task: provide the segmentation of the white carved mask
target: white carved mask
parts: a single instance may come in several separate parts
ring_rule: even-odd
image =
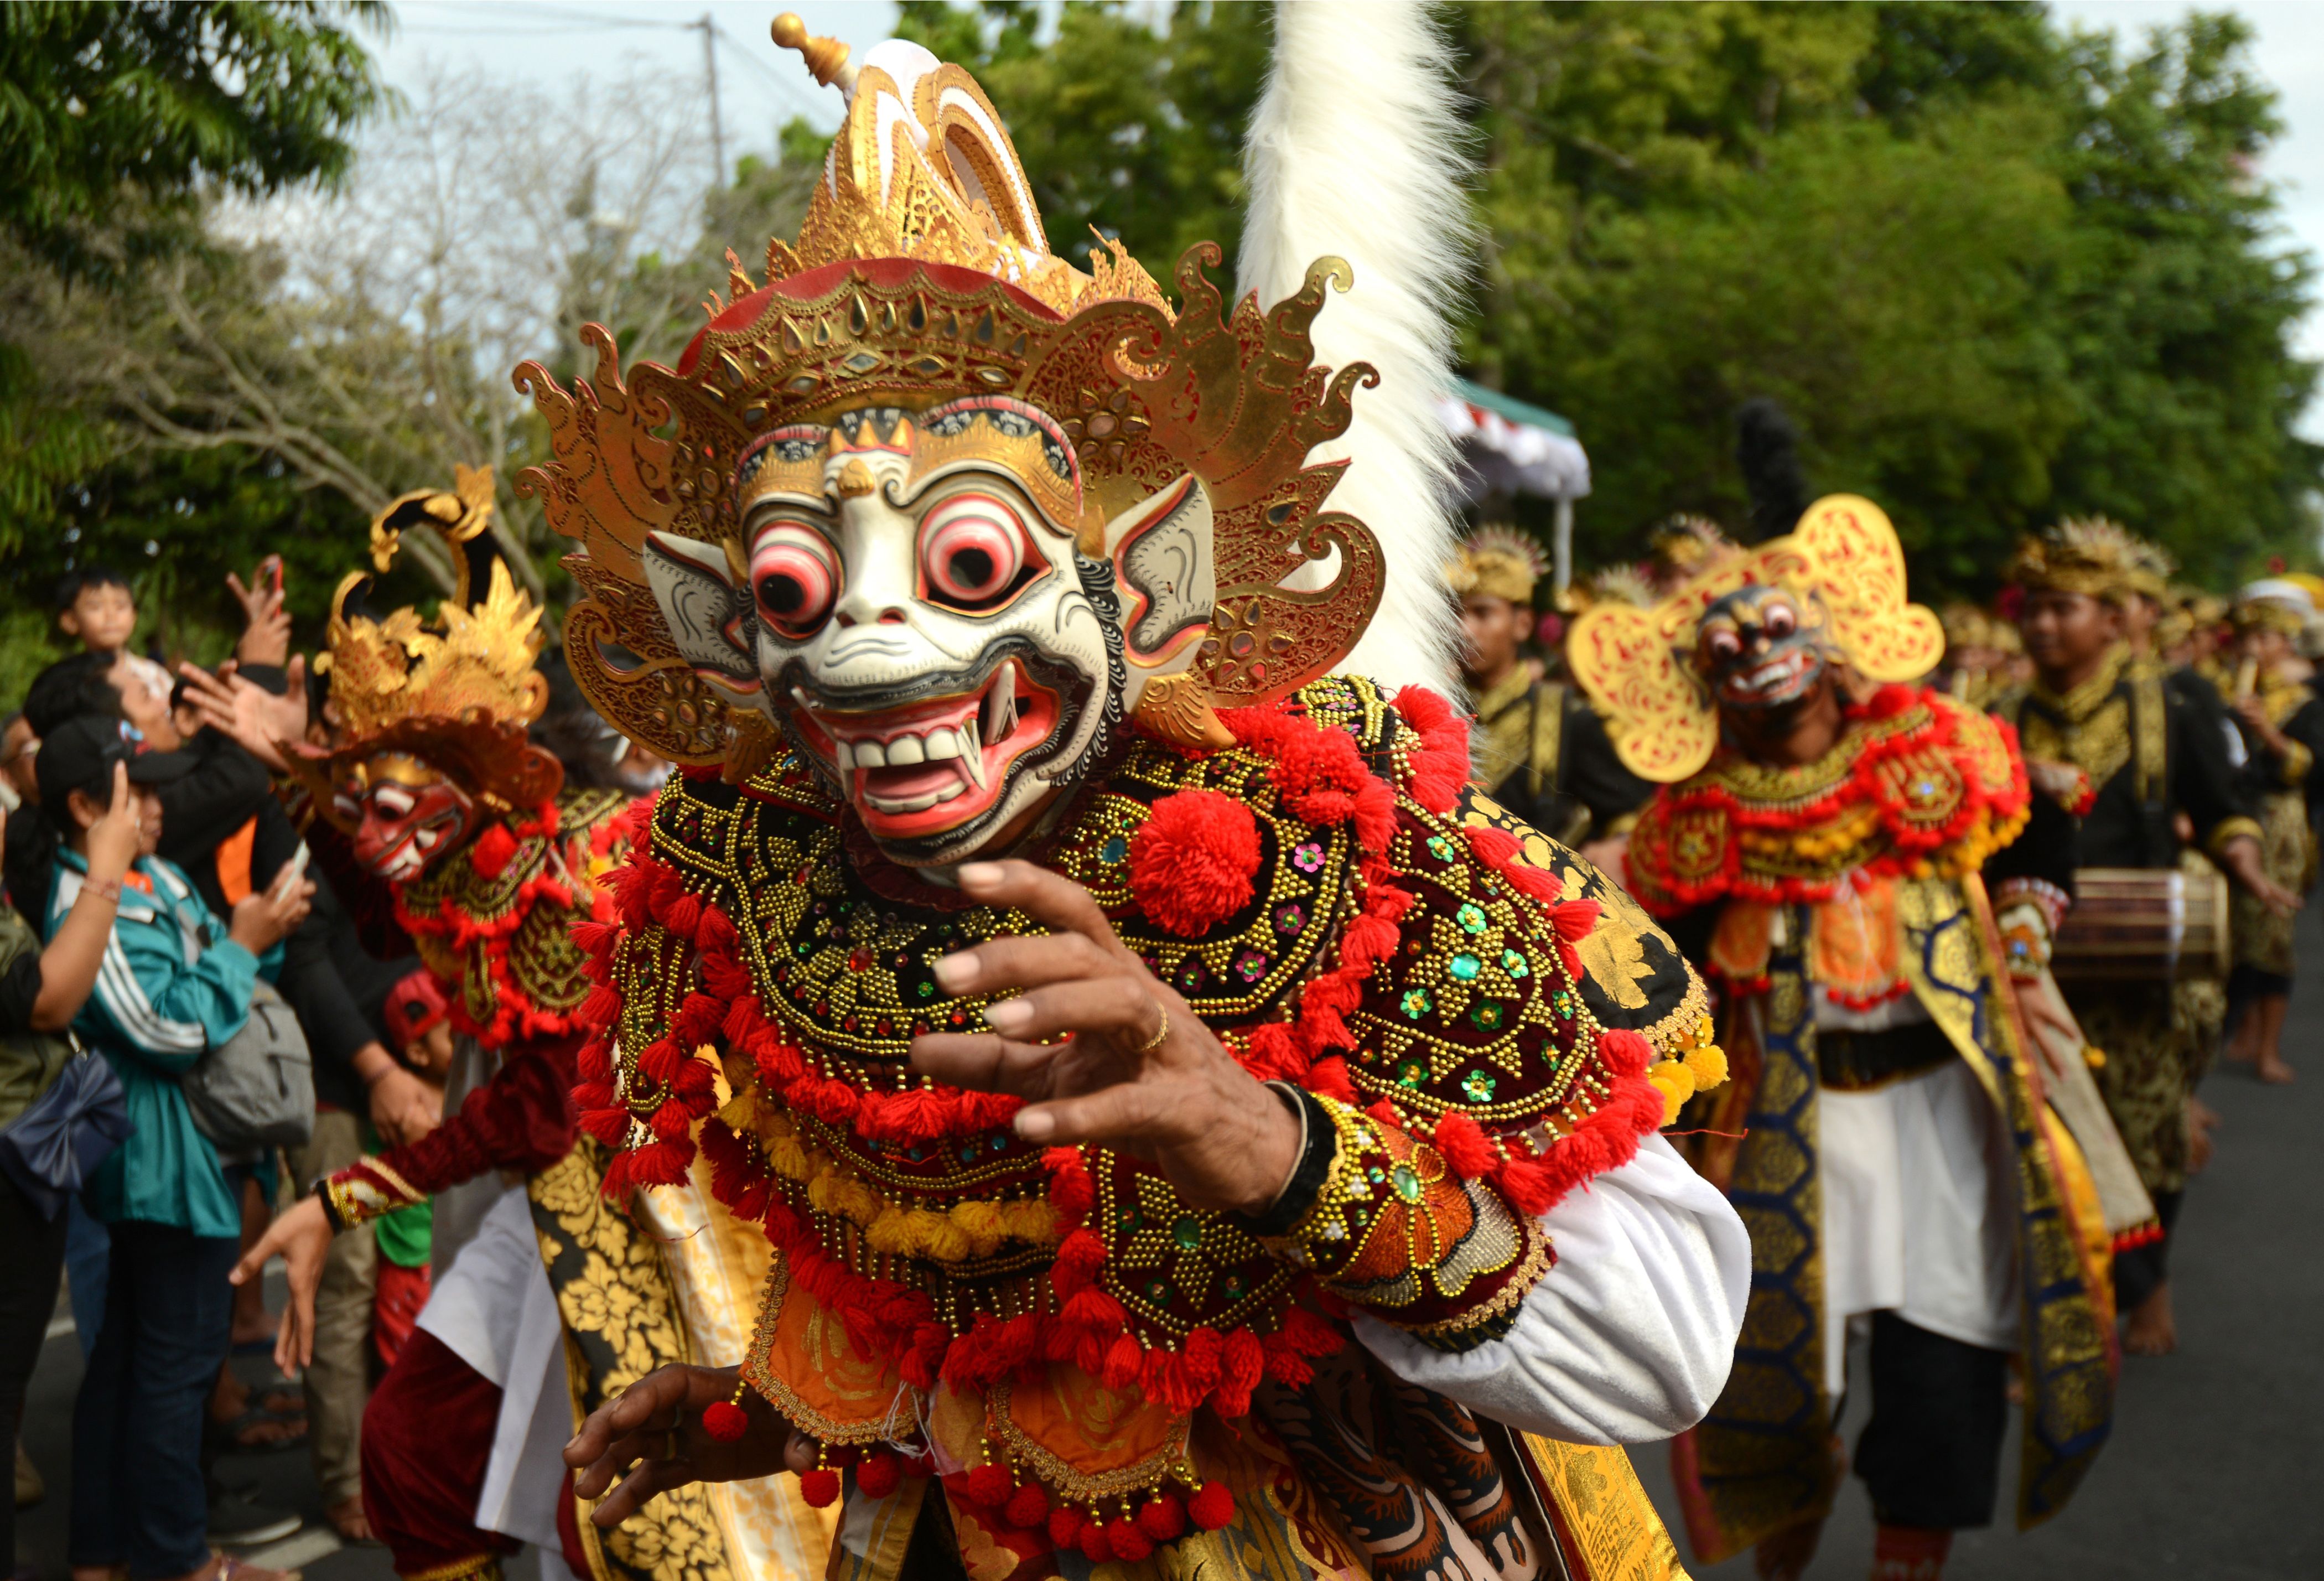
[[[741,459],[735,483],[747,587],[737,587],[724,547],[656,532],[644,555],[648,576],[679,652],[737,705],[761,708],[832,783],[888,855],[913,865],[947,867],[993,851],[995,837],[1092,772],[1148,680],[1191,664],[1213,603],[1210,505],[1199,481],[1186,476],[1108,523],[1102,560],[1077,552],[1083,484],[1074,450],[1048,416],[1019,400],[971,395],[922,412],[874,407],[841,413],[832,425],[796,425],[762,436]]]

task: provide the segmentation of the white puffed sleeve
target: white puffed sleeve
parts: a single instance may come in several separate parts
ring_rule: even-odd
[[[1397,1374],[1507,1426],[1571,1442],[1614,1445],[1663,1440],[1692,1426],[1705,1415],[1727,1380],[1750,1287],[1751,1251],[1745,1226],[1723,1196],[1692,1170],[1661,1136],[1649,1136],[1632,1160],[1571,1193],[1542,1220],[1556,1251],[1556,1264],[1524,1300],[1508,1334],[1453,1355],[1428,1349],[1392,1326],[1360,1315],[1354,1326],[1361,1342]]]

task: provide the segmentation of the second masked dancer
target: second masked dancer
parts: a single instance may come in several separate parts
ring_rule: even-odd
[[[1755,1283],[1732,1377],[1705,1421],[1677,1441],[1674,1465],[1696,1552],[1709,1563],[1756,1547],[1762,1576],[1796,1576],[1806,1568],[1843,1467],[1834,1437],[1843,1389],[1869,1386],[1873,1412],[1853,1456],[1878,1520],[1875,1574],[1923,1579],[1940,1575],[1953,1531],[1993,1520],[2013,1364],[2023,1368],[2027,1397],[2017,1515],[2027,1525],[2062,1509],[2107,1436],[2114,1359],[2104,1300],[2105,1232],[2072,1140],[2044,1104],[1994,918],[1995,897],[2063,892],[2071,877],[2071,830],[2058,809],[2034,810],[2010,729],[1945,694],[1901,683],[1932,670],[1944,646],[1937,618],[1906,601],[1903,554],[1886,517],[1867,500],[1834,495],[1812,506],[1793,533],[1749,550],[1651,609],[1599,605],[1576,622],[1567,660],[1608,714],[1624,761],[1664,786],[1639,820],[1628,852],[1630,885],[1719,985],[1733,1081],[1688,1109],[1692,1156],[1752,1225]],[[1850,1339],[1868,1336],[1868,1377],[1849,1378]]]

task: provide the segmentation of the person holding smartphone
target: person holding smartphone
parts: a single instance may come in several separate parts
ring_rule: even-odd
[[[86,1199],[113,1241],[105,1315],[76,1406],[69,1555],[78,1581],[96,1581],[124,1565],[139,1576],[208,1581],[219,1570],[208,1541],[208,1504],[199,1461],[203,1406],[228,1350],[233,1290],[226,1279],[238,1253],[242,1219],[214,1148],[195,1126],[179,1080],[207,1053],[235,1037],[248,1017],[257,975],[306,913],[312,887],[296,875],[242,899],[223,922],[203,901],[183,870],[155,855],[164,830],[158,786],[187,772],[178,754],[139,751],[117,720],[84,715],[45,737],[38,768],[42,799],[60,836],[49,901],[48,932],[60,936],[87,890],[103,890],[116,908],[94,992],[72,1023],[76,1032],[111,1063],[122,1084],[134,1133],[97,1170]],[[134,791],[140,835],[136,859],[118,879],[101,877],[91,848],[119,772]]]

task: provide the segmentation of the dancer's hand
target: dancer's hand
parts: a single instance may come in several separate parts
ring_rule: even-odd
[[[1098,905],[1080,884],[1025,861],[965,864],[957,875],[964,892],[987,906],[1020,909],[1056,929],[1047,936],[998,939],[942,957],[934,969],[947,994],[1019,991],[985,1009],[991,1033],[923,1035],[911,1043],[913,1069],[961,1087],[1014,1094],[1028,1100],[1013,1123],[1021,1139],[1040,1145],[1099,1142],[1155,1164],[1191,1207],[1260,1213],[1276,1201],[1298,1160],[1300,1123],[1225,1050],[1191,1008],[1120,941]]]
[[[278,1253],[285,1258],[290,1299],[283,1313],[274,1352],[275,1365],[287,1376],[294,1377],[311,1362],[315,1327],[315,1299],[333,1233],[320,1199],[309,1195],[276,1218],[258,1242],[241,1258],[229,1276],[230,1283],[238,1287],[262,1273],[266,1263]]]
[[[713,1439],[702,1428],[702,1412],[712,1403],[734,1397],[740,1371],[671,1364],[657,1369],[591,1413],[561,1454],[575,1475],[575,1493],[585,1500],[603,1497],[591,1516],[594,1525],[610,1530],[662,1492],[698,1481],[726,1482],[813,1469],[821,1452],[817,1441],[796,1429],[753,1390],[742,1389],[741,1402],[750,1423],[742,1438],[731,1443]]]

